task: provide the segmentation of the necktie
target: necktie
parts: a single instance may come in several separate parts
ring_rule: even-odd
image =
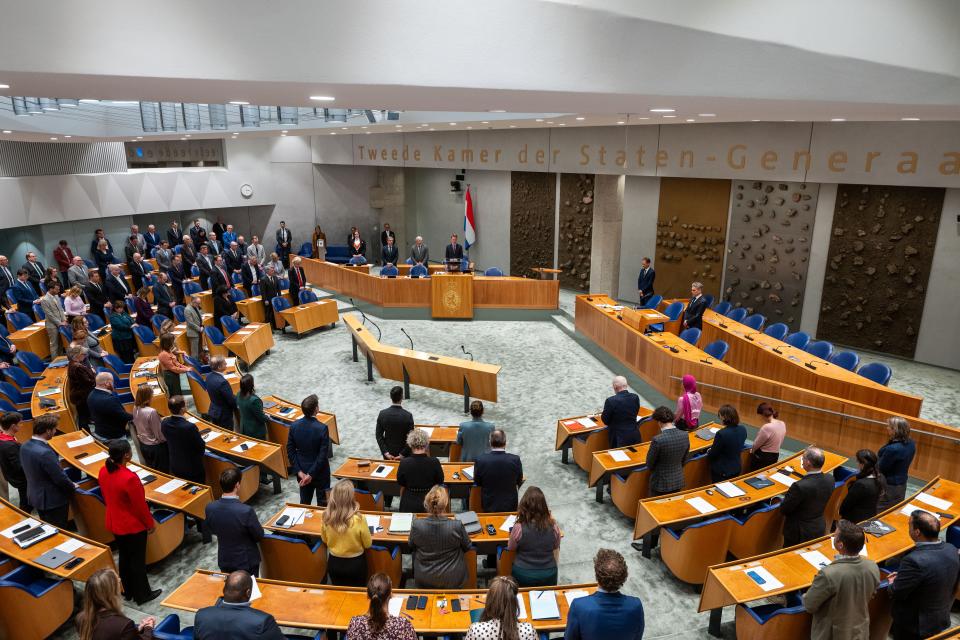
[[[42,276],[43,274],[42,269],[36,263],[32,263],[33,267],[34,268],[38,275]]]
[[[301,270],[299,268],[295,268],[295,272],[296,270],[298,284],[299,284],[301,288],[303,286],[303,282],[301,274]]]
[[[8,282],[12,282],[12,278],[11,273],[6,266],[3,267],[5,276]]]

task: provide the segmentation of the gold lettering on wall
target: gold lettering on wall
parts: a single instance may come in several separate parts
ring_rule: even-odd
[[[960,175],[960,152],[951,152],[944,154],[945,160],[938,166],[939,173],[943,175]]]
[[[848,160],[847,153],[844,151],[834,151],[829,156],[827,162],[828,170],[832,172],[843,172],[845,169],[845,165]]]
[[[897,164],[896,169],[898,173],[905,174],[910,173],[914,175],[917,171],[919,157],[917,153],[913,152],[902,152],[901,155],[902,160]]]
[[[727,165],[731,168],[737,170],[743,170],[746,166],[746,158],[745,153],[747,149],[747,146],[742,144],[735,144],[730,147],[727,154]]]

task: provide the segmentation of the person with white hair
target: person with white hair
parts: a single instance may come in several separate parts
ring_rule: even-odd
[[[707,307],[707,300],[703,295],[703,283],[694,281],[691,285],[691,296],[690,301],[683,315],[683,327],[702,329],[702,317]]]
[[[606,399],[601,416],[603,423],[607,426],[610,448],[617,448],[639,443],[641,439],[639,430],[637,426],[637,417],[640,405],[639,396],[629,391],[626,377],[617,375],[612,382],[614,394]]]
[[[118,396],[114,394],[114,381],[113,374],[108,372],[101,372],[96,375],[94,388],[87,397],[87,403],[90,415],[93,422],[95,435],[99,438],[109,440],[125,437],[128,422],[132,421],[132,415],[126,411]]]
[[[416,264],[421,264],[426,266],[429,260],[429,249],[424,245],[422,236],[417,235],[415,239],[415,243],[411,250],[411,260]]]

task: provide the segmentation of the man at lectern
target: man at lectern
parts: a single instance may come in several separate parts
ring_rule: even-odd
[[[458,242],[458,237],[455,233],[450,236],[450,244],[445,247],[445,263],[446,261],[448,271],[460,271],[460,262],[463,258],[463,247]]]

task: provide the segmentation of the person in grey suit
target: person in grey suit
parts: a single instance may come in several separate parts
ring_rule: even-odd
[[[82,258],[76,255],[67,271],[67,279],[70,287],[79,286],[84,289],[89,283],[89,271]]]
[[[429,589],[456,589],[464,587],[468,576],[464,555],[472,543],[461,520],[448,518],[449,504],[449,495],[446,488],[441,485],[436,485],[428,492],[423,502],[429,514],[426,518],[414,518],[408,538],[408,544],[412,551],[414,575],[417,587]]]
[[[457,435],[457,443],[462,446],[460,460],[464,462],[474,462],[482,455],[490,452],[490,436],[496,427],[493,423],[482,420],[484,409],[482,402],[475,400],[470,405],[471,420],[461,423]]]
[[[203,323],[201,305],[201,300],[199,296],[193,296],[184,311],[186,327],[186,333],[189,345],[191,358],[200,359],[200,352],[201,338],[203,331]]]
[[[415,243],[411,249],[411,260],[416,264],[421,264],[425,266],[428,264],[429,258],[429,251],[425,244],[424,246],[422,236],[417,236],[415,239]]]
[[[55,358],[62,354],[59,326],[67,326],[67,318],[64,310],[59,301],[61,284],[57,281],[50,283],[46,294],[41,298],[40,305],[45,315],[45,327],[48,335],[51,358]]]
[[[155,257],[158,267],[162,271],[168,271],[172,268],[173,252],[170,248],[169,244],[165,239],[157,250]]]
[[[909,521],[909,536],[915,543],[915,547],[902,557],[897,571],[889,576],[890,586],[891,610],[893,621],[891,630],[894,640],[917,640],[937,634],[951,626],[950,612],[954,599],[960,565],[957,547],[939,540],[940,520],[934,515],[924,510],[916,510],[911,513]]]
[[[256,258],[257,264],[262,267],[264,264],[266,257],[265,250],[262,244],[260,244],[258,236],[252,236],[251,244],[246,248],[247,258],[252,257]]]
[[[227,576],[224,584],[223,597],[212,606],[200,609],[196,614],[194,620],[194,637],[198,640],[286,640],[273,615],[252,607],[250,600],[252,594],[253,582],[250,574],[244,571],[235,571]]]
[[[650,497],[678,492],[684,489],[684,481],[683,468],[689,452],[689,435],[674,426],[674,414],[668,407],[660,406],[652,413],[652,419],[659,423],[661,432],[652,438],[646,460],[650,476],[649,481]]]
[[[59,456],[47,442],[56,434],[59,418],[58,414],[47,414],[35,418],[32,438],[23,444],[20,451],[21,463],[27,483],[27,496],[30,504],[36,508],[41,520],[62,529],[67,527],[70,497],[75,491],[75,485],[66,475],[59,462]]]

